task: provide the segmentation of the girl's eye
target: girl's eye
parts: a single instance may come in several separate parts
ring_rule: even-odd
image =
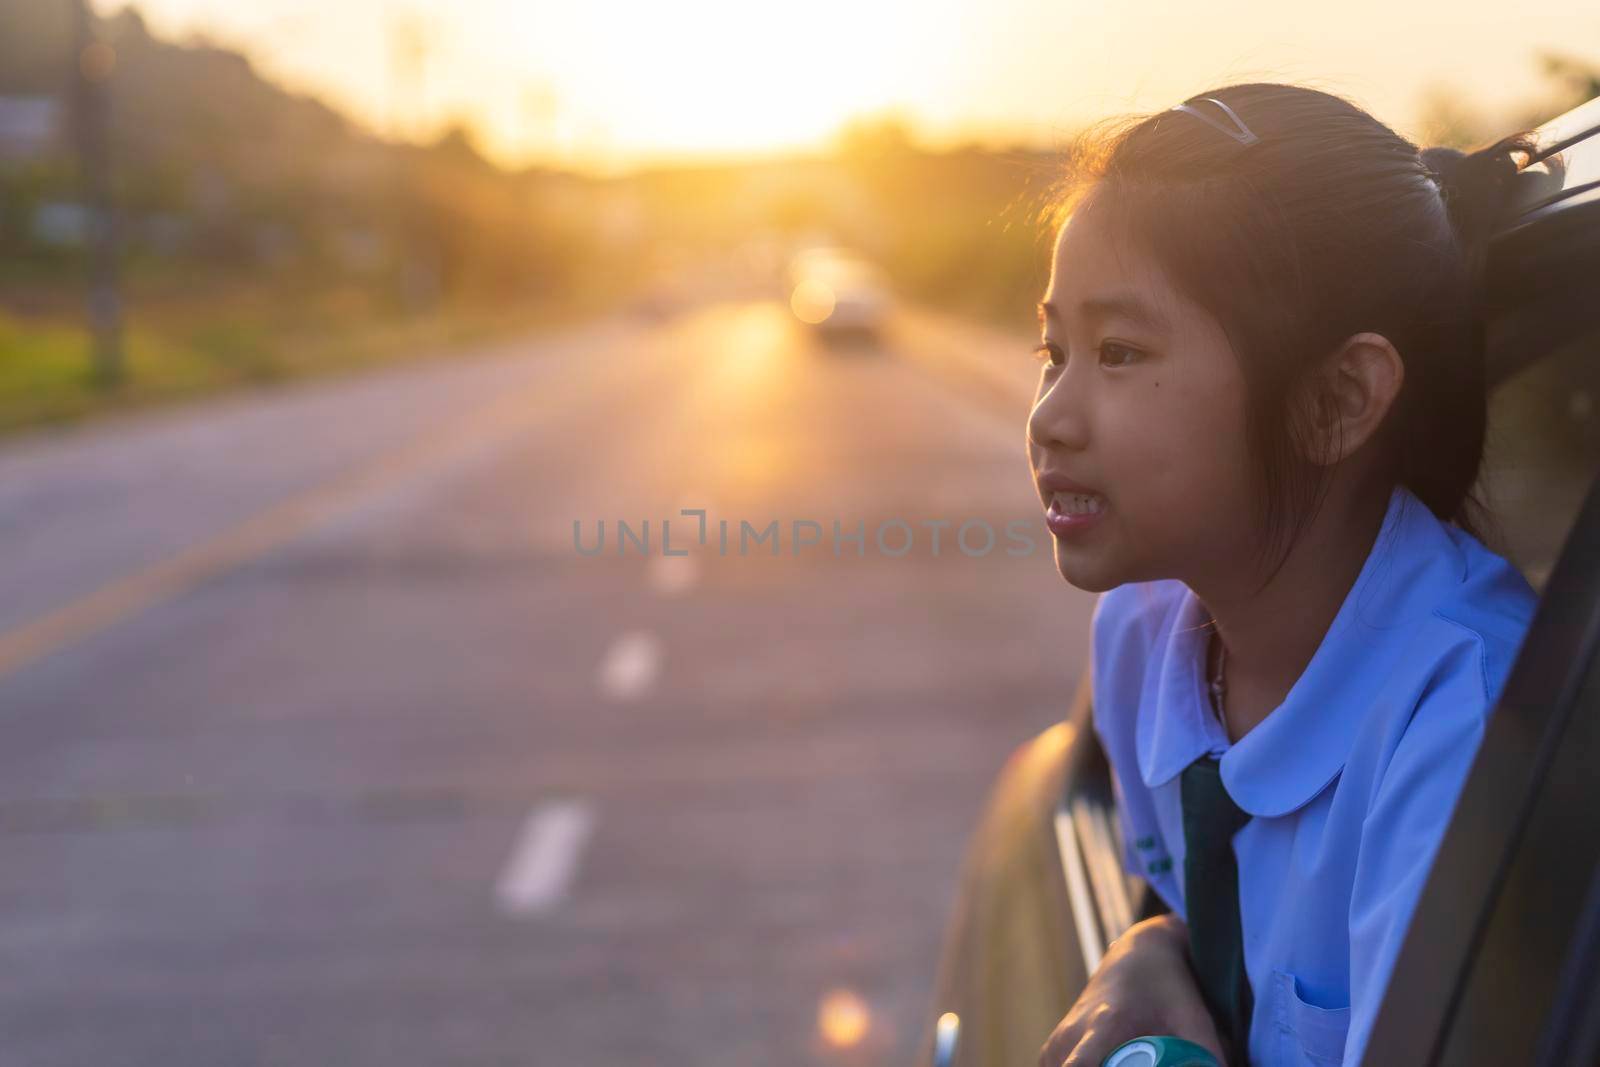
[[[1109,355],[1111,362],[1107,365],[1115,367],[1125,366],[1134,361],[1141,355],[1140,351],[1125,345],[1112,341],[1107,341],[1102,343],[1100,350],[1103,362]]]
[[[1064,354],[1055,343],[1047,341],[1034,348],[1033,353],[1038,360],[1043,361],[1047,360],[1049,365],[1053,367],[1061,367],[1064,362]]]
[[[1100,351],[1102,362],[1109,367],[1122,367],[1136,361],[1142,354],[1140,350],[1112,341],[1106,341],[1101,344]],[[1032,351],[1041,362],[1047,359],[1050,366],[1059,367],[1064,364],[1065,356],[1057,344],[1048,341],[1041,344]]]

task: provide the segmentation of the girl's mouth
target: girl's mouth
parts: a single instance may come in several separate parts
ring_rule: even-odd
[[[1053,535],[1060,537],[1074,534],[1095,524],[1104,514],[1108,506],[1106,499],[1101,495],[1093,493],[1071,493],[1058,491],[1052,495],[1045,513],[1047,525]]]

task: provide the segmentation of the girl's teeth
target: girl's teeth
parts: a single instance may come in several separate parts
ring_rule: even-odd
[[[1058,511],[1069,514],[1096,514],[1103,510],[1104,504],[1104,498],[1097,494],[1077,494],[1057,493],[1056,498]]]

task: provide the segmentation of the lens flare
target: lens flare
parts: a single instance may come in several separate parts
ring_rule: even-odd
[[[808,324],[818,324],[827,320],[833,312],[836,304],[836,296],[832,289],[823,282],[809,279],[800,282],[795,288],[791,297],[791,308],[798,319]]]
[[[870,1029],[871,1021],[870,1010],[864,1001],[851,990],[837,989],[826,994],[820,1002],[818,1016],[818,1028],[825,1043],[834,1048],[850,1048],[860,1043]]]

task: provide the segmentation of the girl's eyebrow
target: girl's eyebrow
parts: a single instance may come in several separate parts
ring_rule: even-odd
[[[1169,328],[1166,318],[1145,302],[1130,294],[1119,294],[1110,296],[1090,298],[1081,302],[1079,306],[1083,315],[1093,321],[1113,318],[1120,318],[1156,331],[1165,331]],[[1039,322],[1043,323],[1054,317],[1058,322],[1060,318],[1058,306],[1048,301],[1042,301],[1037,304]]]

